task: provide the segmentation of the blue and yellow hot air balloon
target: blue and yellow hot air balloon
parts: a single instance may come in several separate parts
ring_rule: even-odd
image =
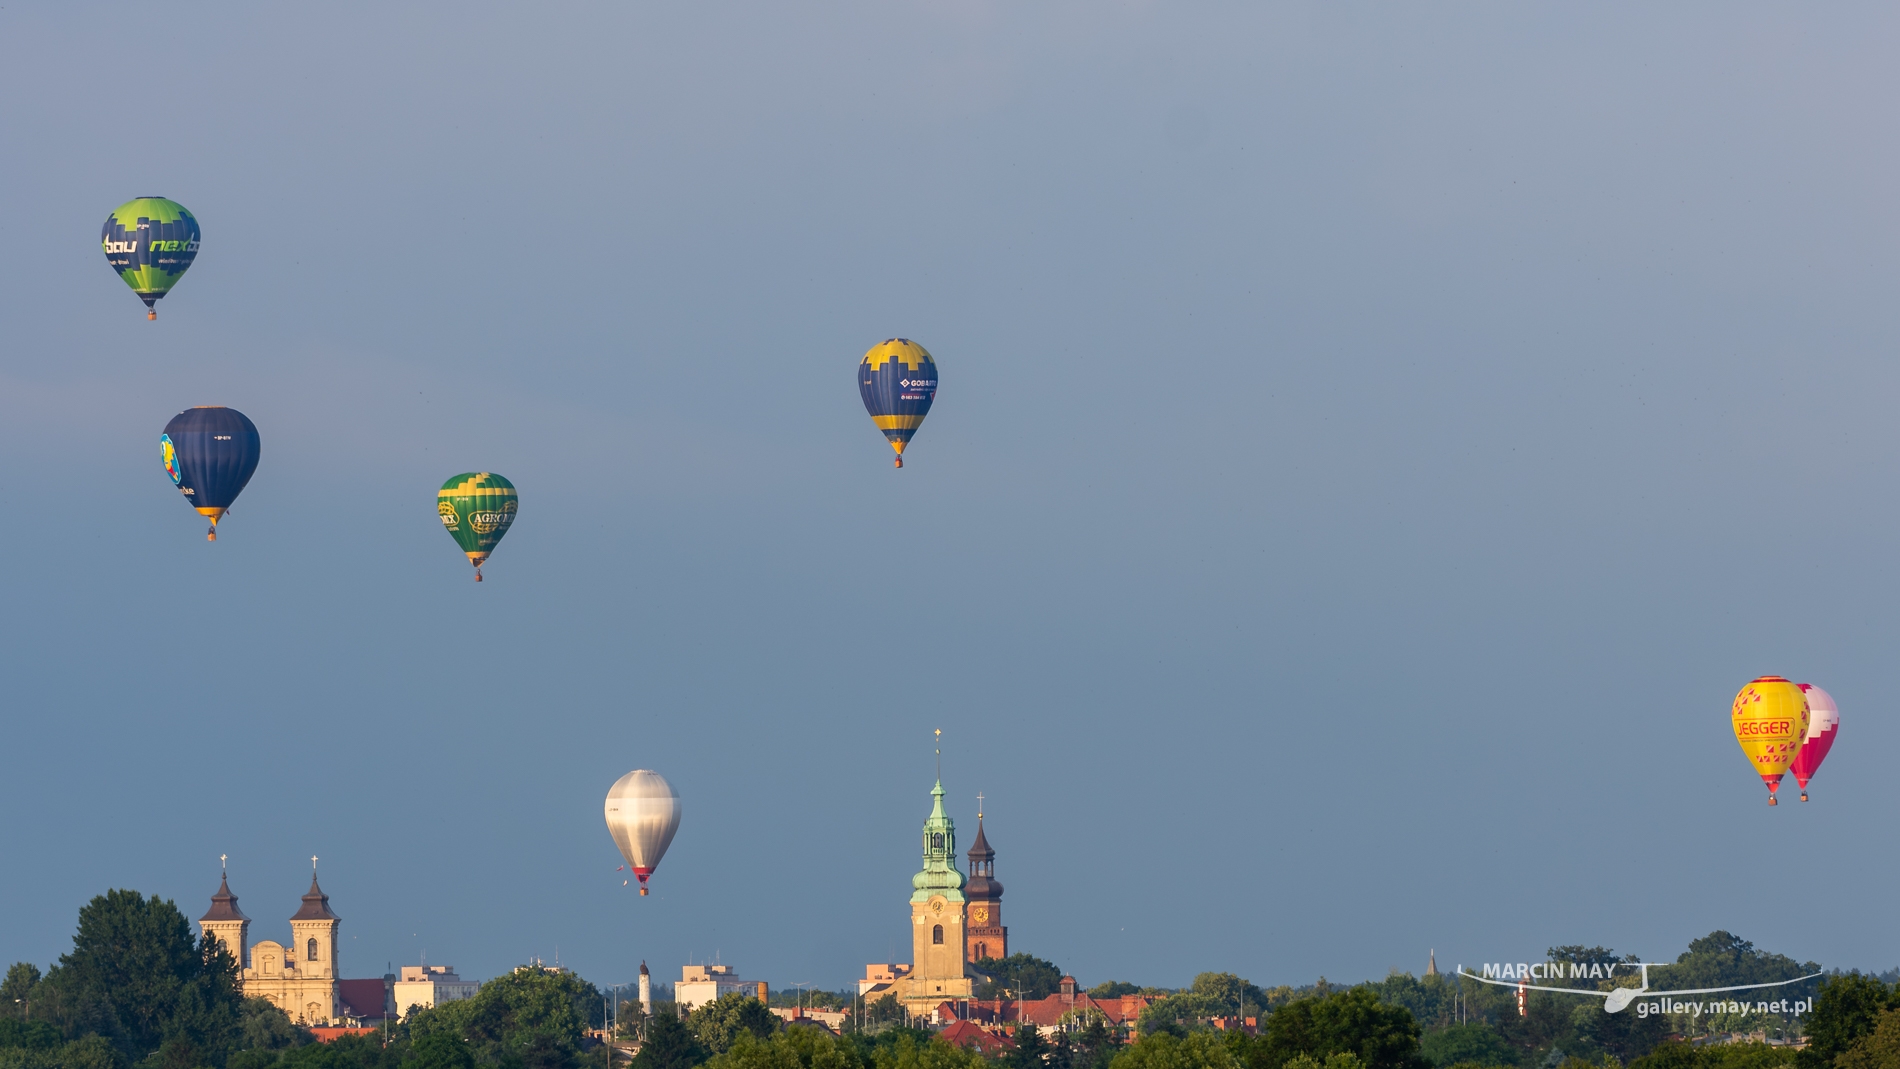
[[[937,368],[930,353],[917,343],[905,338],[892,338],[872,347],[863,357],[858,375],[863,403],[878,429],[882,431],[897,454],[894,467],[903,468],[902,454],[930,409],[938,386]]]
[[[260,437],[254,424],[241,411],[221,406],[198,406],[176,415],[161,434],[161,457],[167,473],[190,505],[211,522],[207,540],[216,541],[217,524],[253,475],[260,456]]]

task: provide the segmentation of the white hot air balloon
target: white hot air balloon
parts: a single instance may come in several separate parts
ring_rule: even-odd
[[[639,882],[641,896],[648,894],[647,882],[672,841],[679,825],[681,804],[678,794],[660,774],[651,770],[637,769],[619,778],[609,790],[605,802],[605,819],[613,839]]]

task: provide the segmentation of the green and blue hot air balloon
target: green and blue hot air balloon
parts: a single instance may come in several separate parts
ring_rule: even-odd
[[[475,568],[475,581],[483,581],[481,569],[492,550],[505,534],[516,517],[518,502],[517,491],[510,481],[497,474],[486,472],[469,472],[452,477],[438,490],[438,510],[441,521]]]
[[[872,347],[861,360],[859,374],[861,397],[876,427],[883,432],[896,454],[895,467],[903,468],[903,452],[930,409],[938,386],[937,368],[930,353],[917,343],[905,338],[892,338]]]
[[[102,229],[102,248],[110,264],[147,306],[149,320],[156,320],[155,302],[166,295],[196,258],[201,238],[198,221],[184,206],[163,197],[139,197],[111,212]]]
[[[196,406],[177,415],[166,426],[161,438],[162,461],[173,483],[199,513],[211,521],[208,540],[215,542],[218,522],[250,480],[259,462],[261,443],[256,427],[241,411],[221,406]]]

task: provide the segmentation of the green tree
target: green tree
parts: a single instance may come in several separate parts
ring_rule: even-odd
[[[474,997],[412,1012],[407,1024],[414,1042],[436,1032],[457,1035],[469,1045],[477,1061],[511,1066],[518,1063],[526,1069],[576,1069],[583,1029],[589,1024],[588,1003],[592,999],[596,1015],[599,1011],[597,988],[565,970],[552,972],[536,966],[525,966],[484,983]]]
[[[1108,981],[1088,989],[1088,993],[1093,997],[1099,999],[1107,999],[1118,998],[1124,995],[1138,994],[1142,990],[1139,985],[1123,981]]]
[[[1873,1031],[1861,1037],[1833,1059],[1834,1069],[1900,1069],[1900,1010],[1888,1010],[1879,1014]]]
[[[978,987],[976,997],[983,1000],[1008,997],[1026,1000],[1039,1000],[1057,992],[1063,973],[1055,964],[1026,953],[1017,953],[1003,959],[981,959],[974,963],[974,970],[992,978]]]
[[[1782,1069],[1793,1064],[1796,1054],[1791,1048],[1758,1043],[1715,1044],[1698,1048],[1676,1039],[1658,1044],[1648,1055],[1629,1063],[1629,1069],[1743,1069]]]
[[[1719,930],[1691,942],[1687,951],[1678,956],[1676,963],[1661,972],[1651,970],[1652,980],[1670,988],[1698,988],[1782,981],[1821,971],[1817,963],[1799,963],[1784,955],[1757,950],[1752,943],[1724,931]],[[1787,992],[1777,992],[1777,998],[1806,993],[1804,988],[1792,988]]]
[[[58,1029],[44,1020],[26,1020],[18,1018],[0,1018],[0,1049],[35,1051],[51,1050],[61,1045],[62,1037]]]
[[[1119,1054],[1122,1046],[1120,1030],[1109,1026],[1107,1020],[1099,1015],[1090,1015],[1085,1026],[1070,1036],[1071,1057],[1070,1061],[1072,1069],[1107,1069],[1112,1060]]]
[[[1787,1046],[1776,1046],[1758,1042],[1709,1045],[1700,1049],[1701,1069],[1782,1069],[1793,1064],[1797,1052]]]
[[[1564,1049],[1601,1051],[1627,1063],[1650,1053],[1671,1031],[1671,1024],[1667,1016],[1659,1014],[1641,1016],[1632,1009],[1613,1014],[1605,1012],[1602,1003],[1594,999],[1573,999],[1578,1004],[1571,1008],[1571,1046]],[[1620,979],[1610,986],[1635,985],[1636,979]]]
[[[1260,988],[1235,974],[1206,972],[1196,975],[1189,991],[1203,1000],[1209,1011],[1207,1015],[1258,1016],[1267,1012],[1267,996]]]
[[[1326,996],[1293,1001],[1268,1016],[1262,1050],[1266,1069],[1278,1069],[1298,1054],[1308,1054],[1321,1061],[1337,1053],[1355,1054],[1367,1069],[1417,1069],[1428,1064],[1419,1053],[1419,1027],[1413,1015],[1403,1007],[1383,1004],[1369,988],[1359,987]]]
[[[672,1014],[656,1014],[648,1023],[647,1033],[640,1050],[632,1062],[631,1069],[691,1069],[707,1059],[708,1053],[693,1033],[680,1018]]]
[[[0,1018],[11,1017],[30,1017],[29,1001],[34,987],[41,979],[40,970],[31,963],[17,962],[8,968],[4,981],[0,981]]]
[[[1547,948],[1547,960],[1565,963],[1579,967],[1571,971],[1584,974],[1580,976],[1547,979],[1543,983],[1585,989],[1596,989],[1603,980],[1593,975],[1599,971],[1607,978],[1618,974],[1629,975],[1635,971],[1624,967],[1630,959],[1618,956],[1613,950],[1600,946],[1567,945]]]
[[[407,1056],[402,1062],[403,1069],[473,1069],[475,1062],[474,1056],[467,1043],[459,1036],[446,1032],[438,1032],[419,1038],[411,1044]]]
[[[1181,1037],[1169,1032],[1142,1034],[1138,1041],[1125,1047],[1111,1064],[1111,1069],[1242,1069],[1242,1064],[1219,1034],[1211,1032],[1198,1032]]]
[[[1473,1064],[1481,1066],[1511,1066],[1517,1063],[1516,1054],[1495,1030],[1481,1022],[1455,1025],[1424,1035],[1420,1042],[1420,1052],[1424,1058],[1442,1069],[1457,1064]]]
[[[1671,1040],[1659,1044],[1643,1057],[1629,1063],[1628,1069],[1699,1069],[1699,1051],[1689,1044],[1678,1040]]]
[[[1374,986],[1381,1001],[1405,1007],[1425,1029],[1441,1028],[1456,1022],[1454,1010],[1456,987],[1442,974],[1416,978],[1407,973],[1395,972]]]
[[[904,1008],[898,1001],[894,993],[888,993],[878,999],[871,1002],[864,1007],[864,1016],[867,1023],[874,1024],[893,1022],[901,1022],[907,1017]]]
[[[699,1006],[688,1016],[687,1024],[705,1048],[715,1054],[729,1051],[742,1031],[760,1039],[768,1038],[781,1027],[782,1021],[756,998],[736,991]]]
[[[33,988],[36,1014],[43,1009],[71,1040],[94,1034],[106,1037],[126,1060],[143,1059],[170,1041],[172,1060],[184,1056],[187,1044],[196,1063],[220,1067],[239,1036],[242,1000],[238,987],[238,965],[220,942],[208,935],[194,943],[187,920],[173,903],[127,890],[111,890],[82,907],[72,950]]]
[[[262,998],[248,998],[242,1003],[238,1042],[241,1049],[272,1051],[314,1042],[314,1036],[308,1029],[292,1022],[281,1008]]]
[[[1813,1008],[1806,1021],[1806,1032],[1810,1045],[1797,1056],[1797,1065],[1804,1069],[1830,1069],[1836,1059],[1862,1038],[1873,1033],[1881,1013],[1893,1006],[1896,994],[1878,979],[1854,972],[1824,978],[1816,994]]]
[[[55,1029],[50,1043],[27,1046],[11,1046],[0,1040],[0,1069],[123,1069],[117,1050],[110,1042],[99,1036],[88,1036],[76,1041],[61,1043]]]
[[[807,1027],[785,1029],[768,1040],[759,1040],[748,1032],[741,1033],[730,1051],[712,1058],[707,1064],[707,1069],[866,1069],[860,1048],[849,1039],[833,1036],[825,1030]]]
[[[1026,1022],[1018,1024],[1013,1034],[1015,1049],[1009,1052],[1003,1061],[1014,1069],[1041,1069],[1049,1052],[1049,1044],[1044,1040],[1035,1024]]]

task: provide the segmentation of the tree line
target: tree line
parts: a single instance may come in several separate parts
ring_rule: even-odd
[[[1382,981],[1342,987],[1328,983],[1262,988],[1232,973],[1203,973],[1188,988],[1164,989],[1111,980],[1087,989],[1097,998],[1148,994],[1133,1037],[1099,1015],[1082,1014],[1056,1032],[1017,1027],[1003,1051],[989,1055],[957,1047],[908,1020],[893,997],[865,1005],[851,992],[775,992],[770,1002],[852,1010],[842,1034],[785,1023],[758,999],[731,993],[684,1015],[662,1002],[648,1018],[630,1001],[618,1007],[622,1029],[644,1040],[631,1069],[1084,1069],[1717,1069],[1900,1069],[1900,984],[1854,972],[1791,985],[1786,998],[1812,998],[1812,1010],[1798,1018],[1733,1004],[1725,1014],[1603,1013],[1601,1000],[1533,991],[1520,1015],[1513,989],[1451,976],[1395,973]],[[18,962],[0,980],[0,1069],[590,1069],[630,1069],[587,1035],[605,1020],[603,992],[571,972],[526,966],[483,984],[475,997],[411,1013],[372,1033],[321,1043],[267,1001],[242,997],[238,964],[215,938],[192,938],[190,922],[168,901],[115,889],[82,907],[72,949],[46,971]],[[1692,944],[1651,986],[1664,989],[1776,982],[1821,970],[1716,931]],[[1022,954],[978,964],[986,996],[1037,1000],[1054,992],[1063,972],[1047,960]],[[1636,984],[1635,957],[1582,945],[1550,948],[1548,960],[1578,965],[1576,980],[1550,983],[1600,991]],[[1694,1042],[1722,1031],[1809,1040],[1805,1049],[1762,1042],[1704,1045]],[[1235,1017],[1256,1019],[1256,1030],[1219,1028]]]

